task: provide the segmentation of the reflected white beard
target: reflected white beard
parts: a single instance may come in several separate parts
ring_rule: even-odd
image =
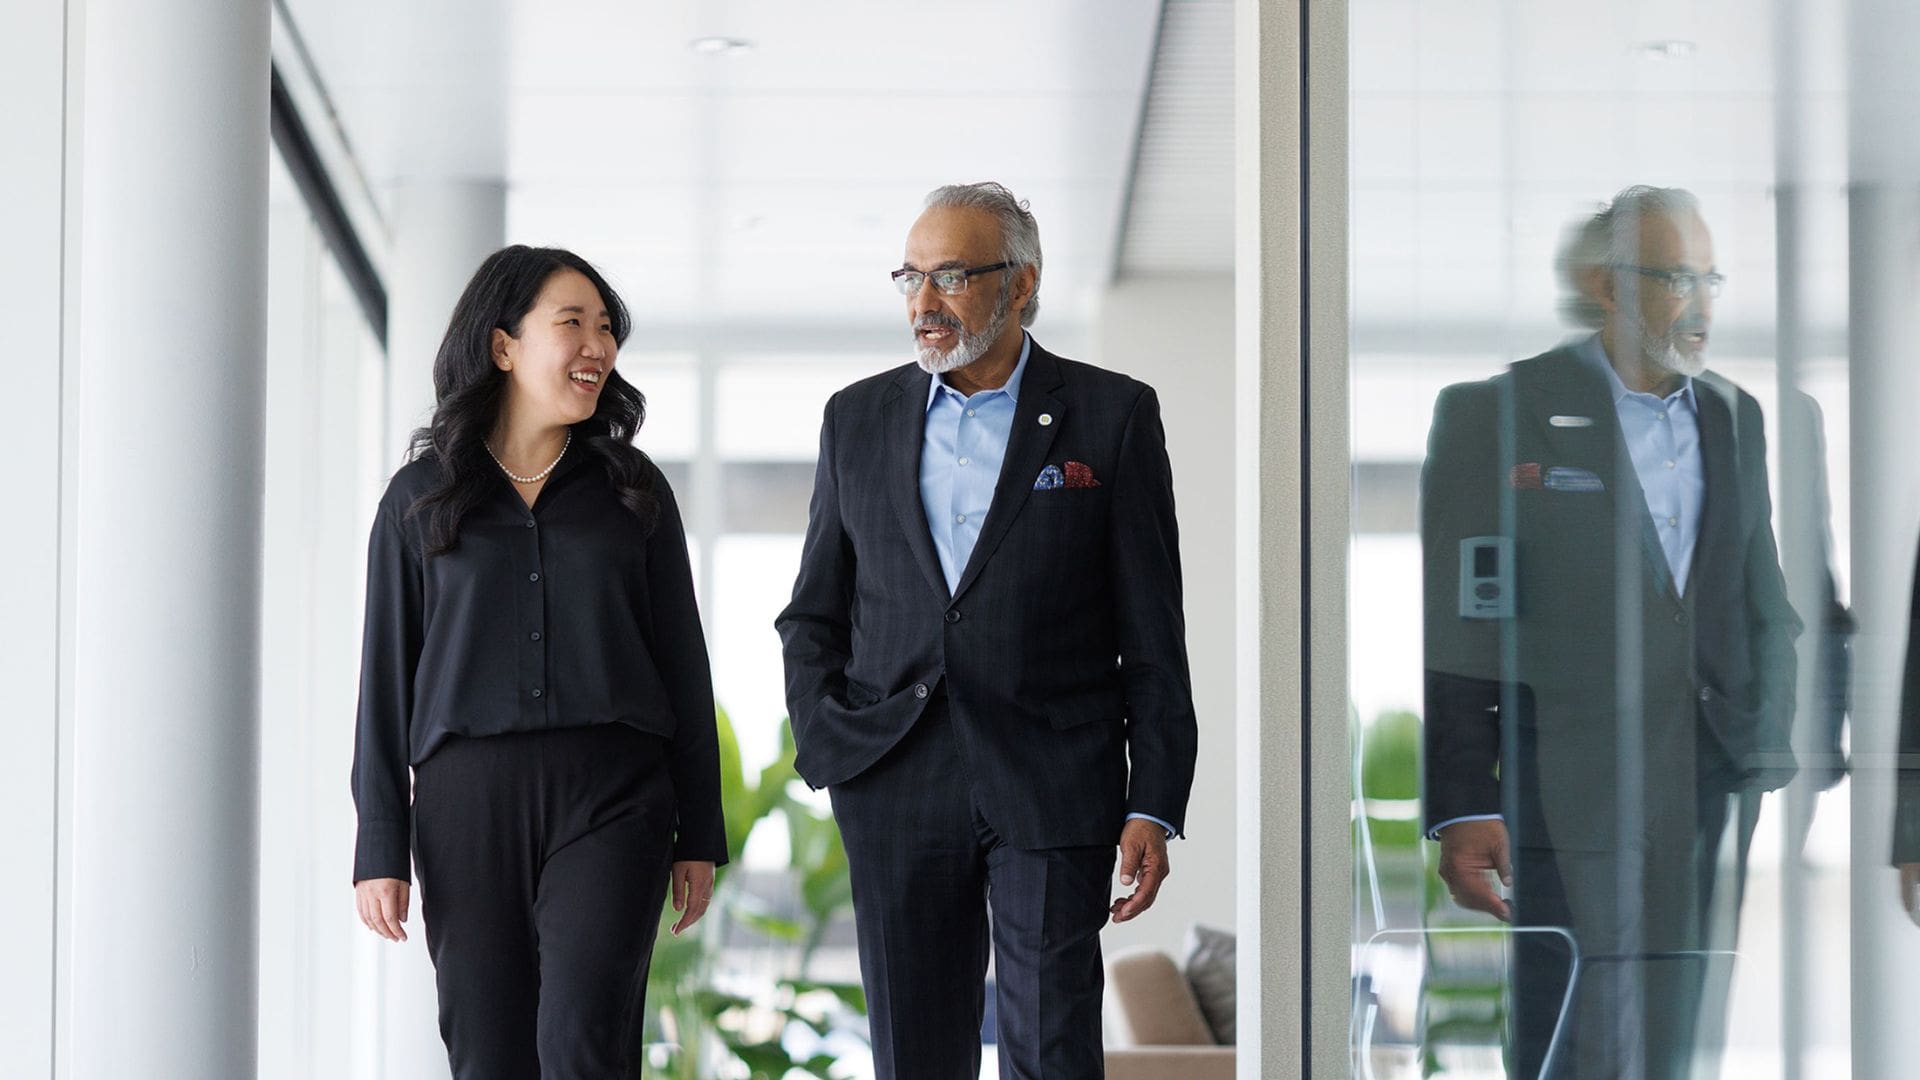
[[[1653,369],[1689,378],[1700,376],[1707,366],[1705,350],[1691,355],[1681,350],[1674,342],[1674,334],[1659,336],[1652,335],[1644,321],[1636,318],[1633,327],[1645,363]]]
[[[1642,345],[1643,356],[1648,364],[1656,369],[1689,378],[1701,375],[1707,366],[1704,350],[1691,355],[1679,349],[1670,338],[1660,338],[1657,342],[1643,338]]]

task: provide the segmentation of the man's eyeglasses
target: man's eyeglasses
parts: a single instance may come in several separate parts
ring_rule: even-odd
[[[926,272],[902,268],[891,272],[892,279],[901,294],[910,297],[916,294],[924,282],[931,281],[936,289],[944,295],[957,295],[965,291],[972,276],[1008,269],[1012,264],[1005,261],[972,268],[946,268]]]
[[[1664,270],[1640,266],[1628,265],[1620,268],[1645,276],[1660,280],[1674,299],[1686,300],[1694,296],[1700,287],[1705,286],[1708,297],[1720,297],[1726,278],[1718,272],[1699,274],[1688,271]]]

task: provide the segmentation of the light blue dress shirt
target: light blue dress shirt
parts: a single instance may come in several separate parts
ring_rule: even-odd
[[[1678,595],[1685,594],[1704,504],[1705,480],[1693,379],[1684,377],[1681,386],[1665,397],[1628,390],[1609,361],[1596,334],[1574,347],[1581,362],[1599,367],[1608,380],[1622,438],[1631,459]],[[1501,820],[1502,814],[1464,815],[1435,825],[1428,835],[1436,839],[1441,830],[1460,821]]]
[[[939,375],[931,379],[920,468],[920,484],[924,511],[950,596],[955,590],[980,534],[996,488],[1010,437],[1022,379],[1031,349],[1031,338],[1024,338],[1019,362],[1004,386],[967,396],[952,388]]]
[[[1031,351],[1031,337],[1024,336],[1018,363],[1004,386],[965,396],[936,375],[930,382],[920,472],[920,490],[927,523],[950,595],[954,592],[980,535],[997,486],[1010,439],[1021,384]],[[1132,813],[1127,817],[1148,820],[1164,828],[1170,839],[1176,832],[1169,824],[1148,814]],[[1033,482],[1012,477],[1009,482]]]
[[[1705,481],[1693,379],[1684,377],[1679,388],[1664,397],[1629,390],[1609,363],[1596,335],[1579,344],[1576,351],[1583,361],[1597,366],[1605,373],[1611,388],[1618,422],[1671,573],[1676,594],[1685,595],[1704,503]]]

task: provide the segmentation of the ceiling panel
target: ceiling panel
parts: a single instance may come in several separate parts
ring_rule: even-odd
[[[607,266],[647,300],[638,317],[687,325],[751,315],[811,321],[865,320],[900,307],[886,280],[927,190],[944,183],[997,178],[1032,203],[1048,258],[1042,297],[1050,321],[1085,323],[1089,297],[1110,274],[1158,17],[1156,0],[978,0],[963,7],[865,0],[818,4],[747,0],[635,3],[630,0],[489,0],[483,3],[290,0],[377,194],[401,178],[491,176],[507,180],[509,239],[570,245]],[[732,53],[698,53],[690,43],[708,34],[743,39],[750,47]]]

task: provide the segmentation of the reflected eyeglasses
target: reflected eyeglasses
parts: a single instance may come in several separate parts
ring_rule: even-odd
[[[919,291],[923,283],[930,280],[938,291],[945,295],[957,295],[965,291],[972,276],[1008,269],[1012,263],[1004,261],[972,268],[947,268],[924,272],[905,268],[897,269],[891,272],[891,277],[898,291],[904,296],[911,297]]]
[[[1631,265],[1620,268],[1645,276],[1660,280],[1674,299],[1685,300],[1693,297],[1699,288],[1704,285],[1708,297],[1719,298],[1725,283],[1725,276],[1717,272],[1698,274],[1688,271],[1667,270]]]

